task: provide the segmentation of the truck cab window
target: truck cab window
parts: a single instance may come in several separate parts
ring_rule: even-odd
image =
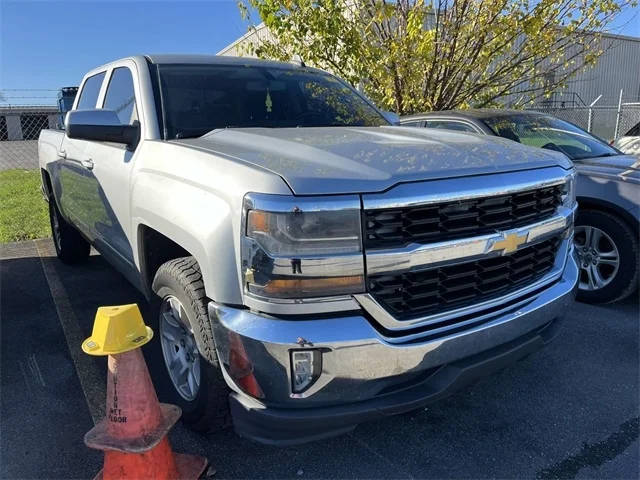
[[[107,90],[103,108],[115,111],[119,118],[121,123],[127,125],[131,125],[134,121],[138,119],[135,98],[133,80],[130,69],[125,67],[114,68]]]
[[[92,109],[96,108],[96,104],[102,83],[106,72],[102,72],[88,78],[85,82],[80,95],[76,109]]]

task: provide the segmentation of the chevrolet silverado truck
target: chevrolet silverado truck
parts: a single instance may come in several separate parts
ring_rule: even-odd
[[[182,407],[184,421],[197,430],[212,431],[232,423],[239,434],[261,442],[288,445],[348,432],[361,422],[416,409],[444,397],[476,379],[531,354],[554,337],[563,314],[574,300],[578,274],[572,243],[575,203],[575,171],[565,155],[486,136],[392,126],[372,103],[340,79],[304,65],[212,56],[153,55],[130,57],[94,69],[84,77],[72,110],[66,114],[65,131],[43,130],[39,140],[39,159],[57,255],[64,263],[81,263],[93,247],[149,299],[152,314],[147,319],[159,335],[158,361],[169,389],[160,395]]]

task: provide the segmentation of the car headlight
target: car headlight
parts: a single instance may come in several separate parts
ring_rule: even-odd
[[[574,170],[569,176],[566,181],[563,189],[562,196],[562,202],[565,207],[571,208],[575,205],[576,199],[576,183],[577,175]]]
[[[568,226],[564,233],[563,237],[569,239],[569,248],[572,248],[573,240],[575,218],[576,212],[575,208],[576,204],[576,188],[577,174],[574,169],[568,177],[563,187],[562,194],[562,206],[572,210],[571,215],[568,220]]]
[[[245,199],[245,215],[242,245],[242,270],[245,293],[265,299],[304,299],[364,292],[364,264],[361,243],[360,204],[357,196],[345,196],[322,198],[273,195],[249,194]]]

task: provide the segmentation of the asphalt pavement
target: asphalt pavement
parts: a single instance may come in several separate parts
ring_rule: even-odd
[[[295,447],[281,448],[260,445],[237,437],[232,430],[213,435],[196,434],[177,424],[170,436],[174,450],[207,456],[217,471],[215,478],[605,478],[636,479],[640,477],[639,410],[639,376],[640,317],[637,296],[615,305],[591,306],[576,303],[569,311],[558,338],[544,350],[423,410],[361,425],[349,435]],[[54,258],[50,239],[0,246],[0,343],[1,347],[0,434],[0,478],[92,478],[101,467],[102,455],[85,447],[81,438],[103,414],[106,373],[106,359],[86,356],[80,350],[80,341],[90,334],[97,306],[138,302],[146,314],[144,299],[97,254],[84,265],[67,267]]]

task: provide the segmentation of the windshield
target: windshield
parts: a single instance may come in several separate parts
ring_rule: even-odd
[[[551,116],[525,114],[519,115],[515,115],[493,117],[484,119],[485,123],[491,128],[496,135],[516,141],[526,145],[544,148],[561,152],[573,160],[615,155],[619,155],[618,151],[585,131],[569,123]]]
[[[301,68],[281,68],[268,66],[187,65],[159,65],[158,69],[166,139],[196,137],[218,128],[354,126],[377,126],[389,124],[380,113],[351,88],[335,77],[309,69]]]

